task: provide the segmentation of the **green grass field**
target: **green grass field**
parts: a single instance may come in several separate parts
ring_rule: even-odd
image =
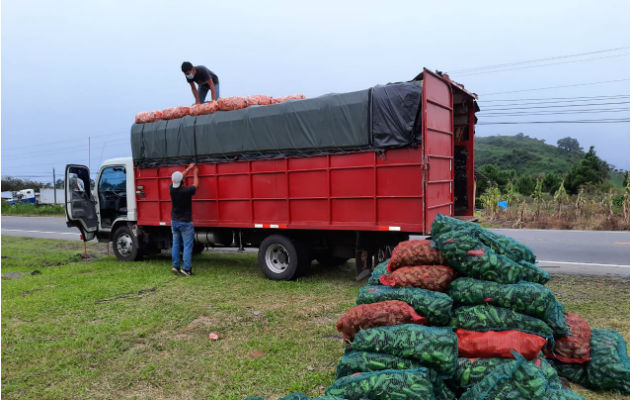
[[[317,270],[307,277],[294,282],[275,282],[265,279],[258,269],[254,254],[220,254],[206,252],[194,259],[196,277],[176,277],[170,273],[170,258],[163,256],[136,263],[122,263],[107,255],[105,244],[88,245],[89,261],[82,261],[83,243],[8,237],[2,237],[2,275],[11,272],[24,273],[22,277],[2,281],[2,397],[8,399],[237,399],[257,395],[273,400],[296,391],[319,396],[333,380],[335,367],[344,350],[340,334],[335,329],[336,320],[354,304],[358,289],[366,283],[355,283],[352,264],[341,269]],[[628,341],[630,286],[625,279],[558,276],[548,284],[570,311],[579,312],[593,327],[618,329]],[[589,399],[629,399],[624,397],[575,389]],[[221,336],[218,341],[208,340],[212,331]]]

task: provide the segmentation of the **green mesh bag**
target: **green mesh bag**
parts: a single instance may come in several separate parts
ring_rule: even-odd
[[[334,396],[321,396],[313,398],[306,395],[302,393],[293,393],[289,395],[278,399],[279,400],[347,400],[340,397]],[[248,397],[243,400],[264,400],[264,397]]]
[[[431,232],[433,239],[446,232],[456,229],[473,229],[477,231],[478,238],[482,243],[490,248],[496,253],[500,255],[504,255],[516,262],[523,261],[530,263],[535,263],[536,258],[532,250],[528,247],[510,237],[498,234],[488,230],[475,223],[467,222],[438,214],[432,225]]]
[[[529,399],[534,400],[543,399],[548,388],[548,381],[539,369],[532,363],[527,362],[520,354],[515,353],[515,362],[511,363],[506,363],[498,365],[478,383],[474,385],[461,396],[459,400],[486,400]]]
[[[524,280],[543,284],[549,281],[550,277],[548,273],[535,265],[521,261],[523,265],[503,255],[498,254],[480,241],[478,237],[478,229],[474,228],[462,228],[445,232],[438,237],[433,239],[436,245],[449,265],[463,275],[478,279],[503,283],[514,283]]]
[[[488,281],[483,281],[465,277],[454,280],[451,284],[449,294],[456,305],[474,305],[487,304],[508,309],[540,319],[552,328],[554,335],[560,336],[570,334],[569,329],[565,321],[564,308],[558,301],[551,290],[540,284],[529,282],[522,282],[514,284],[504,284]]]
[[[606,390],[618,392],[624,394],[630,394],[630,363],[627,352],[627,344],[618,331],[602,329],[593,329],[590,342],[591,346],[591,360],[586,365],[586,381],[583,385],[589,388],[599,390]]]
[[[586,381],[586,377],[585,366],[582,364],[576,364],[562,363],[558,361],[552,360],[548,360],[553,366],[556,370],[559,376],[565,378],[571,382],[579,384],[585,387]]]
[[[482,332],[488,331],[517,330],[547,338],[552,338],[553,334],[552,330],[546,323],[539,319],[504,308],[496,307],[489,305],[479,305],[475,306],[467,306],[456,308],[453,312],[453,316],[451,323],[451,327]]]
[[[415,309],[418,314],[426,318],[428,323],[432,325],[444,326],[449,324],[451,317],[453,300],[447,294],[418,288],[408,287],[393,287],[381,285],[379,286],[366,286],[360,289],[357,298],[356,305],[369,304],[389,300],[400,300],[405,302]]]
[[[355,351],[347,354],[338,362],[336,373],[336,378],[338,378],[360,372],[371,372],[388,369],[414,369],[422,366],[418,361],[408,358],[404,358],[384,353],[360,352]]]
[[[569,390],[559,389],[551,389],[546,392],[544,398],[547,400],[586,400],[584,397],[574,392]]]
[[[339,396],[349,400],[410,400],[414,399],[423,400],[427,399],[448,400],[456,399],[454,395],[444,387],[445,391],[436,390],[434,380],[439,383],[439,379],[435,379],[429,369],[421,368],[402,370],[386,370],[374,372],[365,372],[343,377],[336,380],[326,390],[327,395]]]
[[[382,275],[386,273],[389,260],[390,259],[388,259],[383,262],[379,264],[374,268],[370,277],[367,282],[368,285],[381,285],[380,278]]]
[[[458,348],[457,343],[457,335],[449,328],[430,327],[413,324],[402,324],[394,326],[378,327],[358,331],[351,345],[351,350],[391,354],[400,357],[414,359],[424,366],[434,369],[442,376],[449,377],[454,373],[457,361]]]
[[[505,364],[515,364],[518,360],[503,358],[460,358],[458,360],[457,367],[454,375],[450,382],[451,386],[460,389],[466,389],[478,383],[498,366]],[[544,356],[540,355],[537,359],[528,362],[539,368],[542,374],[548,381],[548,389],[562,389],[562,384],[556,371],[550,363],[545,360]]]

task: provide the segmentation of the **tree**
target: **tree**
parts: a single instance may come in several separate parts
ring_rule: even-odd
[[[532,177],[525,175],[521,175],[516,181],[516,187],[517,191],[523,195],[529,196],[533,191],[535,187],[536,183]]]
[[[542,185],[542,191],[549,193],[555,193],[560,186],[563,180],[561,176],[555,173],[545,173],[543,178]]]
[[[508,183],[513,179],[516,174],[514,170],[504,170],[493,164],[486,164],[479,168],[479,178],[477,182],[477,186],[478,192],[483,193],[492,185],[497,185],[499,189],[503,191]]]
[[[25,189],[32,189],[39,190],[42,188],[46,188],[51,187],[51,183],[44,183],[30,180],[11,177],[10,176],[2,178],[1,183],[1,191],[17,191]]]
[[[557,146],[559,150],[570,153],[573,152],[580,152],[584,150],[581,148],[577,139],[571,137],[567,137],[565,138],[559,139],[557,142]]]
[[[625,171],[623,179],[622,187],[626,188],[627,187],[629,182],[630,182],[630,171]]]
[[[607,163],[595,155],[594,146],[591,146],[589,150],[581,161],[571,169],[566,178],[565,185],[568,193],[576,194],[580,186],[587,184],[597,185],[602,183],[607,180],[609,173],[609,167]]]

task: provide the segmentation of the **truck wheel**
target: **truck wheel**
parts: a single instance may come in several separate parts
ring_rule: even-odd
[[[129,227],[123,225],[116,230],[113,236],[113,250],[117,258],[121,261],[135,261],[141,259],[141,253],[138,240]]]
[[[298,250],[296,244],[286,237],[281,235],[270,235],[262,241],[259,248],[258,257],[259,265],[262,271],[267,278],[273,280],[290,280],[296,278],[300,272],[300,263]]]

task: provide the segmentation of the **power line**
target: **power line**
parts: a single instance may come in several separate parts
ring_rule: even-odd
[[[608,113],[615,112],[630,112],[627,108],[620,108],[616,109],[603,109],[581,110],[550,111],[530,112],[516,112],[500,113],[484,114],[478,118],[490,118],[506,116],[516,116],[539,115],[555,115],[578,114]]]
[[[508,63],[496,64],[481,66],[450,71],[450,73],[456,73],[498,68],[531,63],[562,59],[578,57],[589,55],[605,53],[614,52],[622,50],[628,50],[628,47],[618,47],[616,48],[604,49],[595,51],[558,56],[526,60]]]
[[[553,86],[527,89],[507,91],[497,92],[483,93],[478,96],[487,96],[500,94],[504,94],[524,92],[542,90],[561,88],[572,87],[586,86],[602,84],[619,82],[626,81],[630,81],[630,78],[623,78],[625,79],[620,79],[603,81],[582,83],[574,84]]]
[[[597,103],[577,104],[555,105],[538,106],[518,107],[507,107],[499,106],[499,108],[489,108],[479,112],[510,110],[523,110],[536,109],[545,108],[543,109],[552,108],[562,108],[575,107],[596,106],[611,105],[630,104],[630,101],[625,101],[623,102],[619,102]]]
[[[597,100],[624,98],[630,98],[630,95],[619,94],[621,95],[595,96],[587,96],[565,97],[556,97],[534,98],[512,99],[503,99],[485,100],[479,101],[484,103],[505,102],[515,102],[519,103],[523,101],[536,101],[536,102],[548,100],[553,100],[559,102],[571,102],[591,100]]]
[[[583,124],[606,123],[626,123],[630,122],[630,119],[597,119],[595,120],[568,120],[546,121],[523,121],[519,122],[515,121],[509,121],[487,122],[480,122],[476,125],[515,125],[538,124]]]

